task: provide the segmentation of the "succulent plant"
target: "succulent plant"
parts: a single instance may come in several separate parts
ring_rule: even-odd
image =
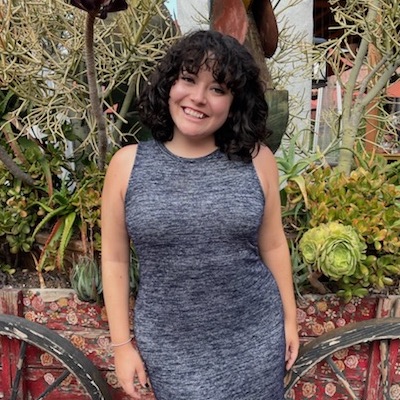
[[[307,233],[320,225],[336,222],[352,228],[365,244],[365,258],[360,259],[355,269],[350,262],[353,256],[349,260],[344,242],[338,247],[331,245],[329,253],[324,260],[324,269],[320,266],[313,270],[324,276],[319,277],[329,289],[348,299],[354,296],[362,296],[372,292],[386,291],[396,287],[400,274],[400,190],[398,172],[398,163],[389,164],[382,158],[376,157],[370,162],[364,162],[348,175],[338,172],[335,168],[314,166],[303,172],[304,186],[301,191],[296,182],[288,181],[285,191],[287,209],[296,210],[296,214],[291,216],[291,225],[295,227],[299,238],[302,242],[302,258],[309,266],[314,264],[316,245],[305,239],[317,233]],[[336,269],[332,272],[332,259],[335,260],[335,267],[340,269],[336,263],[339,256],[340,263],[349,261],[352,272],[339,277]],[[328,238],[324,246],[326,252],[333,238]],[[330,262],[328,269],[326,261]]]
[[[78,297],[81,301],[102,303],[102,290],[103,292],[100,267],[95,259],[87,256],[81,256],[71,269],[70,278],[72,288],[75,290]]]
[[[104,304],[103,293],[103,288],[101,274],[101,269],[99,263],[96,258],[87,255],[83,255],[75,262],[70,272],[70,280],[72,288],[75,290],[78,297],[81,301],[94,302],[100,304]],[[129,283],[130,293],[134,298],[137,294],[139,278],[139,265],[133,248],[130,255]]]
[[[326,224],[322,224],[307,231],[302,237],[299,244],[299,248],[306,263],[329,278],[333,280],[337,281],[346,276],[353,276],[360,261],[366,258],[365,251],[367,246],[359,236],[354,228],[337,222],[331,222]]]

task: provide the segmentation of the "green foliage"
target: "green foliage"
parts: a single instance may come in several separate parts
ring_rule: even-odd
[[[56,157],[53,150],[40,148],[43,159],[37,157],[36,151],[31,152],[25,148],[24,156],[30,165],[29,169],[31,174],[37,178],[34,187],[22,182],[11,174],[4,164],[0,163],[0,246],[3,250],[0,260],[14,259],[16,268],[21,253],[31,253],[37,264],[38,273],[43,270],[51,270],[57,267],[61,269],[64,267],[64,256],[71,237],[82,241],[85,254],[89,255],[98,249],[98,239],[100,228],[100,197],[104,174],[89,168],[79,178],[69,175],[69,179],[61,175],[60,157]],[[39,233],[44,233],[48,234],[47,240],[39,254],[35,256],[34,245]],[[44,159],[52,157],[51,161],[46,162],[49,174],[43,172]],[[14,143],[21,145],[22,138]]]
[[[0,82],[0,265],[13,265],[9,268],[25,268],[20,263],[22,253],[30,253],[41,279],[43,271],[70,268],[72,245],[80,242],[81,264],[90,267],[97,259],[100,249],[100,198],[104,175],[98,168],[99,148],[96,136],[100,128],[93,117],[89,97],[88,66],[85,60],[85,12],[69,5],[65,0],[55,0],[51,2],[22,1],[0,4],[0,68],[2,75]],[[95,63],[99,98],[106,124],[107,158],[126,142],[134,142],[145,133],[140,127],[134,106],[135,100],[154,66],[177,36],[177,30],[162,0],[130,0],[128,10],[117,14],[110,14],[106,20],[96,20],[94,31]]]
[[[282,139],[287,129],[289,114],[289,100],[288,91],[275,89],[273,90],[266,90],[265,95],[268,106],[268,114],[267,123],[268,127],[271,131],[271,135],[264,141],[274,154],[277,151],[281,144]]]
[[[353,276],[361,260],[366,258],[364,254],[367,245],[359,237],[356,230],[350,226],[344,225],[337,222],[331,222],[326,224],[322,224],[305,232],[300,241],[299,248],[306,263],[310,265],[318,271],[330,278],[337,281],[345,277]]]
[[[4,134],[0,139],[0,145],[6,153],[8,158],[23,172],[32,177],[33,186],[20,180],[4,163],[0,161],[0,245],[1,249],[0,262],[9,263],[11,259],[15,267],[25,267],[18,264],[22,253],[30,253],[40,276],[42,270],[51,270],[57,267],[63,268],[65,252],[72,237],[81,239],[85,246],[84,253],[88,255],[94,253],[99,228],[100,206],[100,195],[104,176],[88,158],[80,155],[80,170],[75,171],[77,163],[74,158],[69,159],[66,155],[63,143],[51,141],[51,137],[45,137],[40,140],[32,136],[22,136],[18,130],[20,126],[15,119],[12,125],[9,119],[12,111],[10,108],[17,106],[18,102],[13,104],[8,100],[8,108],[3,116],[0,127]],[[48,233],[48,237],[42,249],[38,251],[36,241],[38,233]]]
[[[285,191],[289,208],[297,211],[296,219],[292,217],[291,222],[299,236],[308,236],[308,231],[323,224],[328,224],[335,221],[354,229],[366,245],[366,257],[349,276],[344,276],[337,282],[338,275],[332,274],[330,270],[319,268],[324,276],[326,285],[347,299],[355,295],[363,295],[372,290],[377,291],[386,290],[395,284],[396,277],[400,276],[400,191],[398,169],[398,163],[389,164],[382,158],[376,157],[371,160],[363,161],[362,165],[353,170],[348,176],[339,172],[335,168],[317,166],[310,168],[302,174],[305,182],[307,201],[296,182],[288,181]],[[311,249],[303,245],[302,257],[306,261]],[[349,253],[346,257],[353,258],[355,249],[349,249]]]
[[[365,251],[367,246],[364,241],[353,227],[336,222],[331,222],[319,225],[305,232],[299,243],[299,249],[304,260],[310,268],[312,274],[318,273],[337,283],[338,288],[345,290],[350,282],[353,284],[353,288],[361,289],[365,283],[368,285],[368,275],[364,274],[365,265],[363,262],[366,258]],[[368,289],[362,291],[358,290],[358,294],[368,294]]]
[[[81,256],[71,269],[70,279],[72,288],[76,291],[78,297],[81,301],[101,303],[103,302],[102,295],[103,290],[102,286],[101,271],[99,265],[94,258],[86,256]]]
[[[307,195],[305,185],[305,181],[302,173],[308,168],[316,162],[324,158],[323,153],[305,153],[302,149],[300,142],[303,135],[301,131],[295,135],[290,136],[288,141],[280,149],[280,155],[275,156],[280,174],[280,184],[282,188],[280,192],[282,207],[282,214],[285,230],[289,235],[296,234],[296,225],[293,229],[293,223],[298,223],[302,216],[306,218],[305,214],[301,212],[302,205],[293,206],[296,202],[288,196],[287,186],[290,182],[290,187],[294,187],[299,200],[303,199],[307,206]],[[296,261],[292,258],[292,263]],[[304,225],[308,222],[303,221]]]
[[[310,284],[309,277],[309,269],[307,265],[302,258],[298,248],[298,244],[293,240],[289,240],[289,244],[291,256],[292,272],[294,285],[297,295],[297,296],[301,297],[301,295],[309,291]]]
[[[48,192],[52,190],[53,185],[52,174],[56,177],[60,170],[60,154],[50,143],[43,145],[34,140],[35,139],[19,138],[13,138],[12,149],[7,140],[0,138],[0,145],[10,149],[10,158],[12,150],[16,154],[13,158],[14,162],[21,165],[35,180],[35,186],[30,186],[14,176],[4,164],[0,162],[0,241],[5,253],[17,254],[30,251],[34,241],[32,234],[36,225],[42,218],[45,212],[37,200],[48,197]]]
[[[29,251],[33,242],[30,237],[32,229],[35,225],[38,218],[37,211],[32,213],[28,213],[29,205],[35,200],[35,191],[29,190],[24,190],[20,182],[13,182],[7,181],[7,172],[2,169],[0,164],[0,172],[1,176],[0,181],[0,241],[3,245],[3,250],[7,244],[9,253],[16,254],[20,251],[26,252]]]
[[[76,261],[71,269],[70,278],[72,288],[76,291],[78,297],[81,301],[94,302],[100,304],[104,304],[103,293],[103,288],[101,274],[101,269],[96,259],[92,257],[82,256]],[[129,274],[129,282],[130,294],[135,297],[137,293],[139,280],[139,265],[133,248],[131,254],[131,258]]]
[[[15,273],[16,270],[9,265],[8,264],[4,264],[0,263],[0,272],[11,275]]]
[[[60,189],[56,190],[50,197],[36,203],[45,211],[43,218],[36,226],[32,236],[33,240],[39,232],[43,230],[50,232],[41,254],[37,267],[40,272],[42,269],[51,270],[57,267],[63,270],[64,264],[64,258],[69,242],[73,236],[79,234],[78,238],[82,241],[83,249],[83,253],[87,256],[91,255],[93,257],[95,250],[99,250],[96,244],[96,238],[99,234],[100,228],[101,189],[104,181],[104,173],[98,171],[94,166],[84,173],[80,179],[72,180],[77,183],[75,187],[68,186],[62,180]],[[51,249],[57,248],[55,259],[53,259]]]
[[[33,128],[39,129],[55,142],[73,141],[74,147],[93,155],[98,155],[97,139],[98,126],[91,112],[85,53],[85,30],[87,13],[68,4],[65,0],[39,1],[21,0],[17,2],[0,3],[0,15],[4,16],[0,22],[0,69],[2,73],[0,86],[9,89],[23,101],[13,113],[25,127],[24,136]],[[138,129],[133,106],[135,99],[157,61],[165,54],[165,49],[176,39],[176,28],[162,0],[130,0],[128,9],[122,12],[109,14],[106,20],[96,19],[94,30],[94,48],[98,87],[101,106],[106,112],[107,135],[109,142],[119,145],[127,140],[128,135],[132,141]]]
[[[384,110],[388,100],[386,94],[386,88],[393,78],[397,79],[397,73],[400,63],[400,43],[398,39],[399,29],[400,9],[397,2],[386,0],[363,1],[351,0],[344,1],[336,0],[330,0],[331,11],[336,25],[336,33],[333,38],[311,48],[307,53],[313,65],[317,63],[327,66],[343,92],[341,113],[331,112],[325,120],[333,129],[337,128],[337,135],[340,145],[337,169],[349,174],[353,167],[353,151],[358,142],[371,139],[365,136],[367,130],[366,126],[367,122],[373,126],[379,136],[385,135],[390,125],[391,116]],[[345,71],[344,64],[348,64],[352,66]],[[392,132],[396,135],[396,130],[392,128]],[[352,45],[358,43],[357,49]]]

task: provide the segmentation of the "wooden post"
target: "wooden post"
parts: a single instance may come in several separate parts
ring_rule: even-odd
[[[2,390],[4,398],[7,399],[11,398],[12,385],[15,379],[16,371],[16,364],[18,363],[20,351],[20,342],[15,339],[11,339],[4,335],[0,335],[1,359],[1,378]],[[11,289],[2,289],[0,292],[0,314],[17,315],[15,316],[23,317],[23,295],[21,290]],[[18,400],[23,400],[27,399],[27,392],[24,378],[22,375],[17,397]]]
[[[375,98],[369,105],[366,110],[366,125],[365,144],[365,148],[367,152],[372,152],[376,150],[376,143],[378,132],[378,123],[379,125],[378,116],[378,102]]]
[[[389,341],[372,342],[369,361],[368,374],[365,390],[365,399],[369,400],[384,399],[389,398],[389,388],[395,377],[396,371],[396,362],[400,346],[400,341],[396,339]],[[399,317],[400,313],[399,300],[393,297],[379,299],[376,318]]]
[[[366,110],[366,133],[365,137],[366,143],[365,147],[368,152],[373,152],[376,148],[376,141],[378,133],[378,105],[379,101],[376,97],[369,105]],[[370,66],[374,66],[378,64],[379,60],[381,59],[381,55],[373,44],[370,43],[368,47],[368,63]],[[377,19],[381,21],[381,16],[378,11]]]

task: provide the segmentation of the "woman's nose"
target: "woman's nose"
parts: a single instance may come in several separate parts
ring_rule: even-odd
[[[200,85],[196,85],[193,89],[191,93],[191,100],[198,104],[202,104],[206,103],[206,92],[205,88],[201,87]]]

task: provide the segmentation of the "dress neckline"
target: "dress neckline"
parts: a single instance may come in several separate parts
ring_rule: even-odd
[[[155,141],[156,144],[162,152],[168,156],[168,157],[181,162],[188,162],[193,163],[205,161],[215,158],[216,156],[220,154],[220,152],[219,148],[218,148],[214,150],[210,153],[203,156],[197,157],[185,157],[179,156],[173,153],[166,147],[164,143],[157,141]]]

